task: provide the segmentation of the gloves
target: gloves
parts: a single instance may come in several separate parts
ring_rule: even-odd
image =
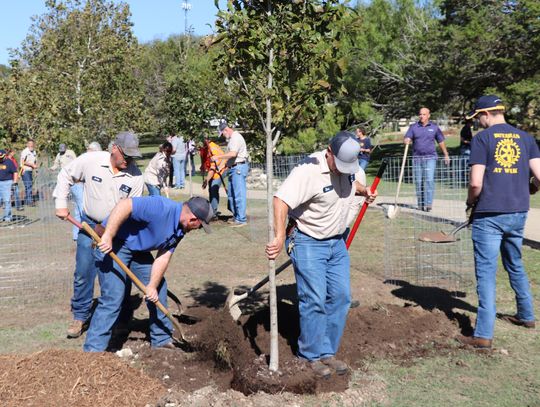
[[[539,190],[538,185],[537,187],[534,181],[535,181],[535,177],[531,177],[529,183],[529,191],[531,195],[534,195]]]
[[[208,183],[206,179],[205,179],[202,184],[202,188],[203,190],[206,189]]]

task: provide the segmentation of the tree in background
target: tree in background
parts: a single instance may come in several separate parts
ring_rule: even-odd
[[[141,130],[145,121],[145,116],[142,104],[142,89],[134,75],[134,65],[137,59],[137,42],[132,33],[129,8],[126,4],[109,2],[102,0],[71,0],[61,1],[47,0],[47,13],[35,19],[21,47],[11,54],[11,73],[8,81],[2,83],[3,106],[13,104],[5,118],[8,130],[14,140],[30,137],[36,140],[41,149],[55,151],[59,142],[66,142],[79,151],[84,147],[84,141],[96,139],[105,144],[115,132],[124,129]]]

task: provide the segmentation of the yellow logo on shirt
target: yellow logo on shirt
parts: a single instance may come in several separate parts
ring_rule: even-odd
[[[515,165],[518,161],[520,157],[520,147],[514,140],[510,139],[503,139],[498,142],[496,146],[495,153],[495,159],[498,164],[505,168],[509,168]]]

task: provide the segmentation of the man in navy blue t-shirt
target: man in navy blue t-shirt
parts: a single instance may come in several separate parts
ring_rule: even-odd
[[[151,344],[153,348],[172,347],[172,324],[155,305],[158,300],[167,307],[167,286],[164,276],[173,253],[185,234],[201,227],[210,234],[209,221],[214,216],[209,201],[200,197],[194,197],[183,203],[158,196],[149,196],[122,200],[115,206],[110,215],[102,224],[105,228],[99,248],[104,254],[114,250],[117,255],[146,286],[146,299],[150,317],[150,334]],[[107,256],[100,260],[99,275],[101,294],[89,328],[83,350],[91,352],[99,352],[107,349],[112,333],[112,328],[119,314],[125,290],[126,273]],[[158,251],[155,260],[150,252],[154,250]]]
[[[358,155],[359,164],[361,168],[365,171],[369,163],[372,149],[371,139],[366,135],[366,130],[362,127],[358,127],[356,130],[356,137],[358,142],[360,146],[360,152]]]
[[[11,210],[11,191],[13,183],[18,181],[17,169],[13,163],[8,157],[6,151],[0,149],[0,205],[3,201],[4,207],[4,213],[2,221],[10,222],[12,221]]]
[[[472,139],[470,160],[471,170],[467,204],[469,210],[474,207],[472,222],[472,237],[474,249],[478,302],[477,320],[473,337],[461,338],[461,342],[480,348],[491,348],[496,314],[496,276],[498,255],[500,250],[503,265],[509,276],[511,286],[516,295],[517,311],[516,315],[507,315],[502,318],[521,327],[535,328],[534,307],[527,276],[521,260],[521,248],[525,223],[529,206],[529,175],[531,170],[536,178],[540,179],[540,153],[534,138],[530,135],[506,123],[504,116],[505,107],[496,95],[487,95],[479,98],[467,119],[477,117],[484,130],[479,133]]]

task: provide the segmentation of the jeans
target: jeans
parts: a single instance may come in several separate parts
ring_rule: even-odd
[[[221,178],[216,178],[218,179],[212,179],[209,184],[209,200],[214,213],[215,214],[217,213],[219,205],[219,190],[222,184],[222,182]]]
[[[125,295],[126,283],[129,279],[121,268],[107,255],[103,256],[100,252],[102,258],[99,262],[99,269],[98,274],[101,287],[101,295],[98,300],[98,304],[90,324],[83,350],[89,352],[98,352],[106,350],[111,338],[113,325],[119,317],[121,305]],[[153,257],[150,252],[140,252],[132,251],[125,246],[123,241],[115,240],[113,249],[119,257],[141,281],[145,286],[149,283],[153,261]],[[147,301],[147,305],[149,312],[151,345],[156,348],[171,342],[172,332],[172,324],[162,312],[158,310],[154,303]],[[167,303],[167,284],[164,278],[158,288],[159,301],[166,307]]]
[[[188,169],[188,160],[191,164],[191,174],[192,176],[195,175],[196,171],[195,164],[195,159],[194,161],[195,154],[190,154],[188,153],[184,162],[184,172],[187,176],[189,174]],[[189,160],[188,159],[188,154],[189,156]]]
[[[82,222],[81,221],[83,210],[83,196],[84,188],[82,183],[77,183],[70,187],[73,203],[73,216],[78,222]],[[74,225],[72,229],[73,239],[75,242],[78,238],[79,229]]]
[[[15,207],[16,205],[17,210],[21,210],[22,208],[22,203],[20,197],[18,181],[16,184],[15,181],[12,185],[12,195],[14,199]]]
[[[11,190],[13,182],[12,180],[8,180],[4,181],[0,181],[0,203],[4,203],[4,212],[2,220],[5,221],[12,221],[11,210]]]
[[[346,320],[351,300],[350,289],[350,261],[344,240],[341,236],[323,240],[316,240],[296,229],[286,241],[286,248],[294,238],[294,246],[290,254],[294,266],[299,304],[300,324],[300,334],[298,342],[298,355],[308,360],[316,360],[335,355],[338,351]]]
[[[417,201],[419,209],[427,207],[432,207],[433,202],[435,182],[434,183],[436,165],[437,159],[428,157],[413,157],[413,173],[416,191]]]
[[[175,187],[178,188],[184,188],[185,180],[185,169],[184,162],[185,164],[185,159],[181,159],[177,158],[174,156],[172,156],[173,171],[175,180]]]
[[[366,169],[369,163],[369,160],[363,159],[359,159],[359,166],[364,170]]]
[[[145,183],[146,186],[148,190],[149,196],[161,196],[161,190],[157,186],[147,183]]]
[[[533,303],[528,280],[521,258],[521,250],[525,223],[527,216],[526,211],[518,213],[483,213],[475,214],[473,219],[472,236],[474,250],[475,270],[477,283],[478,305],[477,318],[474,336],[489,339],[493,338],[494,327],[496,315],[496,276],[499,252],[501,253],[502,263],[508,274],[511,287],[514,291],[517,305],[517,317],[524,321],[535,321]]]
[[[249,164],[247,163],[238,164],[229,170],[229,193],[228,195],[229,207],[233,214],[235,221],[239,223],[246,223],[247,221],[246,211],[247,205],[247,194],[246,179],[249,172]]]
[[[25,189],[25,205],[29,205],[33,204],[32,184],[33,182],[33,172],[31,171],[26,171],[22,174],[22,178]]]

